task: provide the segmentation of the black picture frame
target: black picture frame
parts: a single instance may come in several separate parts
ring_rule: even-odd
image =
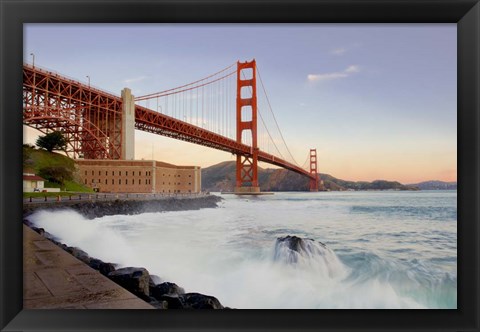
[[[0,244],[1,284],[0,303],[0,326],[3,331],[41,331],[82,330],[116,331],[157,330],[161,331],[200,330],[298,331],[302,330],[339,331],[479,331],[479,252],[479,197],[480,51],[480,0],[373,0],[281,1],[214,0],[126,1],[67,1],[45,0],[31,1],[0,0],[1,20],[1,46],[0,135],[1,139],[0,164],[1,201]],[[221,310],[217,311],[161,310],[22,310],[22,224],[21,147],[23,135],[21,113],[22,103],[23,23],[156,23],[160,22],[197,23],[380,23],[457,23],[458,35],[458,310]]]

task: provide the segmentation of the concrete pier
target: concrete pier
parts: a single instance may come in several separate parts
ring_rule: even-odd
[[[151,305],[140,299],[95,270],[91,268],[28,227],[23,224],[23,282],[24,286],[23,297],[23,303],[24,309],[155,309]]]

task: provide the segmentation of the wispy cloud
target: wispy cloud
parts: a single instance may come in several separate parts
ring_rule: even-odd
[[[347,73],[357,73],[361,70],[360,69],[358,65],[353,65],[349,66],[347,69],[346,68],[344,72]]]
[[[312,82],[319,81],[325,81],[337,79],[344,78],[351,76],[351,75],[359,72],[361,68],[357,65],[350,65],[350,66],[345,69],[345,70],[337,72],[326,73],[320,74],[309,74],[307,77],[308,81]]]
[[[138,82],[143,80],[147,78],[147,76],[139,76],[141,77],[130,78],[124,79],[123,82],[125,83],[129,83]]]
[[[331,54],[336,55],[342,55],[347,52],[347,49],[345,48],[335,48],[330,51]]]

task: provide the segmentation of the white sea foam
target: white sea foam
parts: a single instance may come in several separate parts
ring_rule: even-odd
[[[59,241],[73,247],[78,247],[86,251],[90,256],[98,258],[108,262],[113,262],[121,264],[134,262],[135,256],[125,237],[118,232],[93,220],[89,220],[72,210],[68,209],[54,212],[50,211],[38,211],[27,218],[38,227],[44,228],[48,232],[55,236]]]

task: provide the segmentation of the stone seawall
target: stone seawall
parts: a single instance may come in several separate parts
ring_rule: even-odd
[[[24,204],[23,209],[24,218],[37,210],[59,210],[67,208],[75,210],[85,217],[91,219],[111,215],[130,215],[153,212],[192,210],[197,210],[203,208],[215,208],[222,198],[214,195],[205,195],[207,196],[189,197],[170,197],[158,199],[144,200],[129,200],[121,199],[110,201],[95,200],[78,202],[70,201],[65,201],[48,204]]]

